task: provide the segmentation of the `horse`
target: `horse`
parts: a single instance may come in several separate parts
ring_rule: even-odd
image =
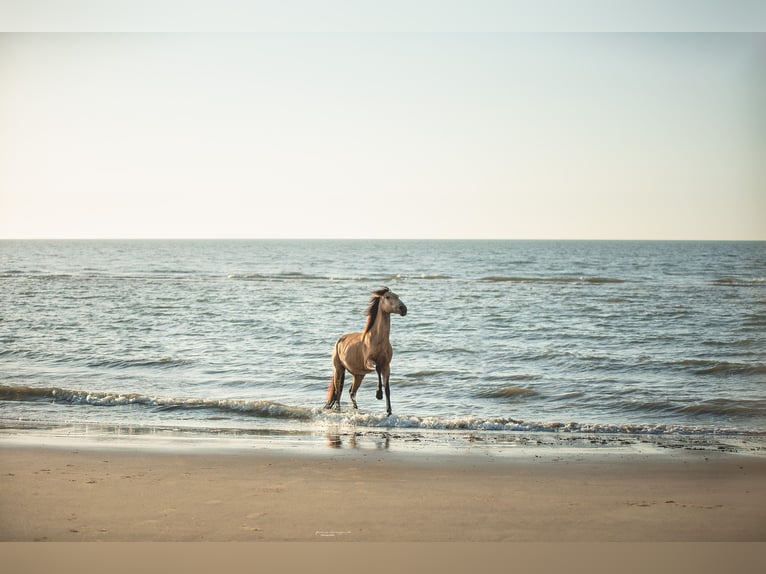
[[[392,412],[390,398],[390,364],[393,354],[393,350],[389,340],[391,314],[407,315],[407,306],[387,286],[371,292],[372,296],[367,309],[367,320],[363,331],[344,334],[337,340],[332,354],[333,376],[328,389],[325,410],[335,407],[340,411],[340,402],[346,371],[350,372],[353,378],[353,383],[350,389],[350,398],[354,408],[357,409],[356,394],[366,374],[376,370],[378,377],[376,399],[382,400],[385,388],[387,415],[390,416]]]

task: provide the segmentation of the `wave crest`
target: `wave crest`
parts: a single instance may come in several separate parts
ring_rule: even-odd
[[[766,285],[766,278],[749,278],[745,279],[733,277],[725,277],[710,281],[711,285],[729,287],[753,287]]]
[[[134,405],[152,408],[161,411],[169,411],[202,409],[249,414],[261,417],[307,420],[314,417],[316,409],[297,406],[291,406],[267,400],[212,399],[156,397],[135,393],[113,393],[101,391],[74,390],[55,387],[37,388],[33,387],[0,385],[0,400],[65,402],[71,404],[111,407]]]
[[[623,279],[606,277],[591,277],[587,276],[567,277],[530,277],[508,276],[490,276],[481,278],[481,281],[503,283],[554,283],[577,284],[617,284],[627,282]]]
[[[394,415],[388,416],[382,412],[364,412],[352,410],[332,411],[316,406],[289,405],[267,400],[185,398],[156,397],[135,393],[116,393],[47,387],[38,388],[20,385],[0,385],[0,400],[6,401],[63,403],[99,407],[143,407],[159,413],[176,411],[205,410],[221,414],[251,416],[269,419],[290,420],[313,424],[335,424],[339,423],[368,428],[395,428],[428,430],[587,433],[636,434],[685,434],[698,435],[714,433],[749,436],[764,436],[763,430],[748,431],[728,428],[712,428],[707,425],[674,424],[670,423],[628,424],[579,422],[529,421],[512,418],[484,418],[472,416],[445,417],[435,416]],[[713,399],[696,404],[684,406],[660,402],[635,403],[633,407],[638,410],[687,412],[693,414],[745,415],[763,417],[766,413],[766,400],[751,400]],[[508,387],[503,389],[495,389],[495,395],[501,398],[533,396],[536,391],[517,387]]]

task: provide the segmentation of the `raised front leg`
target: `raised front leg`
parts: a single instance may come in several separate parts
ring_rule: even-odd
[[[383,388],[382,378],[381,371],[382,373],[382,368],[378,366],[376,369],[377,374],[378,378],[378,383],[376,393],[376,398],[377,400],[381,400],[383,399],[383,395],[382,386]]]

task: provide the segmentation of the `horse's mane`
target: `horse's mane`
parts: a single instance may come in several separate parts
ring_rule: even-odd
[[[383,287],[379,289],[371,292],[373,296],[370,300],[366,313],[367,315],[367,321],[364,329],[363,334],[367,333],[371,330],[375,323],[378,313],[380,301],[383,296],[391,290],[387,287]]]

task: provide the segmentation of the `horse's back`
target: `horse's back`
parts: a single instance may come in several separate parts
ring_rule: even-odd
[[[362,344],[362,333],[347,333],[340,336],[336,343],[334,351],[336,353],[341,353],[353,346]]]

